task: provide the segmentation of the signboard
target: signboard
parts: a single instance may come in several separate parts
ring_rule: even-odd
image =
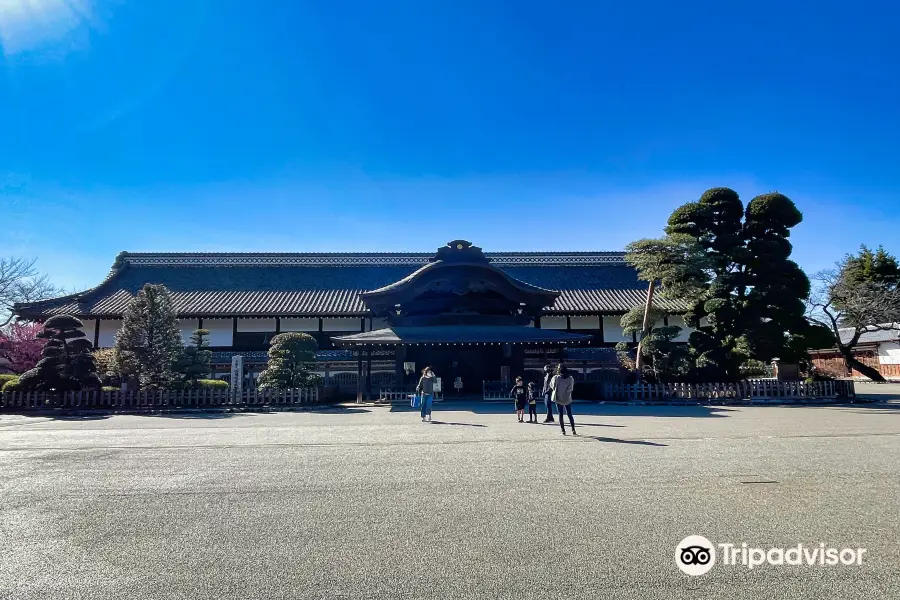
[[[442,392],[442,380],[439,376],[435,378],[434,387],[434,392],[438,393]]]
[[[243,385],[243,359],[244,357],[240,355],[236,355],[232,357],[231,372],[231,387],[232,395],[239,398],[241,397]]]

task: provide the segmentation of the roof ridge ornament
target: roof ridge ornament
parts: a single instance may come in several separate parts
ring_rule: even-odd
[[[462,262],[471,263],[489,263],[490,259],[484,254],[482,248],[475,246],[470,242],[466,240],[459,239],[448,242],[445,246],[438,249],[436,255],[428,262],[436,262],[440,261],[446,263]]]

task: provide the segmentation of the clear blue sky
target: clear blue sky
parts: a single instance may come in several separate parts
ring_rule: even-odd
[[[462,236],[489,250],[621,249],[631,239],[658,235],[672,209],[714,185],[732,186],[745,198],[776,188],[794,198],[807,219],[794,233],[795,257],[808,271],[825,267],[863,242],[900,252],[897,235],[900,218],[900,54],[895,27],[900,11],[889,3],[804,2],[530,2],[454,1],[0,0],[0,254],[37,256],[40,267],[69,289],[97,284],[119,251],[244,251],[429,250]]]

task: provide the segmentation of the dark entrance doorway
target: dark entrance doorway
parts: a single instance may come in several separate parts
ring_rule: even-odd
[[[482,395],[482,381],[495,381],[501,379],[501,366],[503,362],[503,347],[499,345],[487,345],[483,346],[415,346],[407,348],[407,361],[415,362],[417,371],[429,364],[442,381],[444,397]],[[458,390],[454,386],[457,376],[462,381],[462,388]]]

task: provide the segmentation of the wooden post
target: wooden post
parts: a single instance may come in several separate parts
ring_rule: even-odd
[[[366,400],[367,402],[371,401],[372,371],[372,345],[367,346],[366,373]]]
[[[356,402],[360,404],[363,400],[363,348],[360,344],[356,346],[357,356],[357,395]]]

